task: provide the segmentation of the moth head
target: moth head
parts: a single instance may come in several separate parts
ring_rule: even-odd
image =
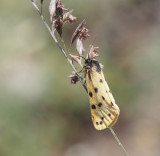
[[[88,67],[91,68],[96,71],[99,72],[101,71],[101,67],[98,61],[90,59],[85,59],[85,64],[88,69]]]
[[[92,60],[88,58],[86,59],[85,60],[85,65],[87,66],[91,66],[92,64]]]
[[[84,59],[84,64],[87,66],[92,66],[93,62],[93,60],[89,58],[90,57],[84,58],[83,56],[79,56]]]

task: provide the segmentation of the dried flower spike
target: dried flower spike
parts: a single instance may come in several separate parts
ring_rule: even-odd
[[[55,28],[60,36],[61,38],[62,36],[62,32],[64,23],[63,22],[63,11],[67,11],[69,9],[64,8],[64,7],[61,2],[61,0],[51,0],[49,7],[50,19],[51,17],[52,24],[52,28]]]

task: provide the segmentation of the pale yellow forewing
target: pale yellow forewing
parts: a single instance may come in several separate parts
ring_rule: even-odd
[[[105,79],[102,71],[97,72],[94,68],[89,68],[91,69],[87,69],[86,76],[86,80],[88,92],[90,103],[92,119],[94,125],[97,130],[102,130],[108,127],[110,127],[114,125],[118,118],[120,112],[119,108],[116,104],[111,92]]]

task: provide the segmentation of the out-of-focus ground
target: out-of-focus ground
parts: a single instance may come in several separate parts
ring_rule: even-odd
[[[90,113],[89,102],[87,95],[80,84],[75,85],[71,85],[68,76],[71,72],[71,69],[50,36],[29,0],[25,1],[18,0],[14,1],[1,0],[0,5],[0,110],[0,156],[102,156],[123,156],[123,153],[108,130],[100,131],[95,130],[92,124]],[[100,57],[98,59],[104,66],[104,73],[114,96],[121,110],[119,120],[113,128],[128,152],[132,156],[159,156],[160,154],[160,94],[160,0],[103,0],[99,1],[93,0],[63,0],[66,8],[74,9],[74,15],[78,17],[77,22],[72,27],[66,26],[64,33],[64,39],[67,45],[74,30],[78,23],[85,18],[87,22],[87,27],[91,36],[85,43],[86,51],[95,38],[94,46],[99,46]],[[46,1],[44,8],[45,17],[48,17],[48,1]],[[77,52],[73,51],[74,55]]]

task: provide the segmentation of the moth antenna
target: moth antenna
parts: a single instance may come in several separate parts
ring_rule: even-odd
[[[83,58],[85,60],[87,59],[82,56],[79,57]]]
[[[96,36],[92,42],[92,46],[94,44],[97,38]]]

